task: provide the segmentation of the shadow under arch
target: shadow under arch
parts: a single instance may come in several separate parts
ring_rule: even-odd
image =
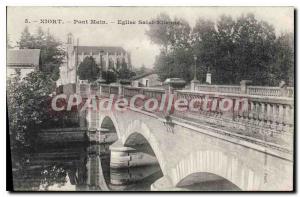
[[[136,132],[134,132],[128,136],[124,144],[124,146],[133,148],[138,152],[139,152],[150,155],[155,158],[158,165],[159,165],[159,163],[156,155],[147,139],[140,133]]]
[[[116,129],[112,119],[110,118],[112,117],[106,116],[105,116],[102,121],[100,127],[101,128],[108,129],[108,130],[116,132]]]
[[[225,178],[215,174],[206,172],[198,172],[190,174],[181,180],[176,186],[176,187],[194,191],[241,191],[241,189],[233,183]]]
[[[139,183],[144,185],[139,187],[144,189],[141,190],[150,190],[150,187],[152,183],[163,176],[163,173],[160,165],[154,151],[153,150],[150,144],[146,138],[140,133],[136,132],[132,132],[127,138],[124,143],[124,146],[134,148],[135,152],[133,157],[140,158],[145,158],[145,163],[142,162],[138,165],[134,167],[130,167],[128,171],[131,175],[133,178],[132,182],[136,182],[141,181],[141,183]]]
[[[172,184],[175,186],[184,179],[190,175],[197,173],[205,173],[215,175],[222,178],[227,181],[233,184],[243,191],[249,190],[254,191],[259,190],[263,182],[263,175],[262,171],[257,171],[242,159],[235,155],[230,153],[223,149],[204,149],[202,150],[198,150],[192,153],[181,159],[181,161],[177,163],[177,165],[170,170],[171,174]]]
[[[119,127],[121,126],[113,112],[104,112],[102,115],[101,111],[99,115],[98,129],[99,129],[101,133],[104,133],[106,129],[107,130],[111,132],[115,132],[117,135],[119,140],[121,138],[121,134],[123,133],[119,132],[123,129]]]

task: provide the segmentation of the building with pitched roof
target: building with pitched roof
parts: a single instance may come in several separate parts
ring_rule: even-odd
[[[134,87],[161,87],[162,85],[162,83],[159,78],[158,74],[152,71],[141,75],[131,78],[131,85]]]
[[[61,78],[59,84],[77,83],[78,79],[76,72],[76,70],[79,65],[84,59],[85,57],[92,56],[95,60],[97,65],[105,71],[110,70],[114,70],[112,69],[118,70],[124,62],[125,62],[129,69],[131,69],[131,65],[130,54],[121,47],[113,46],[77,46],[74,41],[73,35],[70,32],[67,36],[66,51],[66,59],[65,64],[61,66],[60,74]]]
[[[40,49],[11,49],[7,51],[7,77],[11,77],[15,76],[19,71],[21,75],[21,78],[23,78],[28,74],[33,71],[39,69],[40,55]]]

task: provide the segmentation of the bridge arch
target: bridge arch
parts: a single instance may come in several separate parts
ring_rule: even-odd
[[[237,158],[230,155],[223,151],[211,150],[204,150],[202,151],[198,151],[189,155],[189,156],[180,161],[171,171],[171,175],[174,186],[181,186],[187,184],[191,177],[197,178],[201,183],[201,176],[208,176],[212,179],[226,181],[236,187],[240,190],[259,190],[263,181],[262,172],[257,173]]]
[[[100,114],[99,122],[98,126],[99,124],[99,128],[101,131],[101,128],[105,128],[113,131],[117,133],[118,139],[122,138],[121,137],[120,129],[120,125],[119,125],[115,116],[111,113],[106,113],[108,114]]]
[[[163,174],[167,174],[166,164],[164,160],[164,156],[161,150],[159,141],[158,141],[156,137],[153,133],[148,125],[142,121],[138,120],[133,120],[128,124],[127,128],[123,134],[121,138],[122,142],[125,146],[131,146],[139,142],[148,144],[156,157]]]

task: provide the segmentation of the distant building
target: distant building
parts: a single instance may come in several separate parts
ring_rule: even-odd
[[[133,77],[132,80],[131,85],[135,87],[155,87],[163,85],[159,78],[159,76],[155,73],[151,72],[142,75]]]
[[[11,77],[16,76],[17,72],[20,72],[21,76],[21,78],[23,78],[28,74],[33,71],[39,69],[40,51],[40,49],[12,49],[7,51],[7,77]]]
[[[85,57],[91,56],[95,59],[96,63],[100,68],[102,64],[102,70],[108,70],[113,68],[117,70],[119,69],[121,65],[125,62],[130,70],[131,66],[130,54],[121,47],[107,46],[77,46],[71,33],[67,34],[66,53],[66,59],[65,63],[61,66],[60,71],[60,84],[76,83],[76,69],[79,64],[83,61]]]

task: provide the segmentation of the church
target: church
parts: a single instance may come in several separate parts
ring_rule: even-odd
[[[78,40],[75,44],[72,33],[67,34],[67,41],[65,46],[66,50],[66,55],[65,62],[60,68],[60,78],[57,85],[62,85],[71,83],[75,83],[79,81],[77,74],[77,69],[80,63],[83,61],[85,57],[91,56],[95,59],[96,63],[103,71],[112,70],[118,70],[123,63],[127,63],[126,64],[130,70],[132,69],[131,64],[130,54],[121,47],[117,46],[82,46],[78,45]]]

